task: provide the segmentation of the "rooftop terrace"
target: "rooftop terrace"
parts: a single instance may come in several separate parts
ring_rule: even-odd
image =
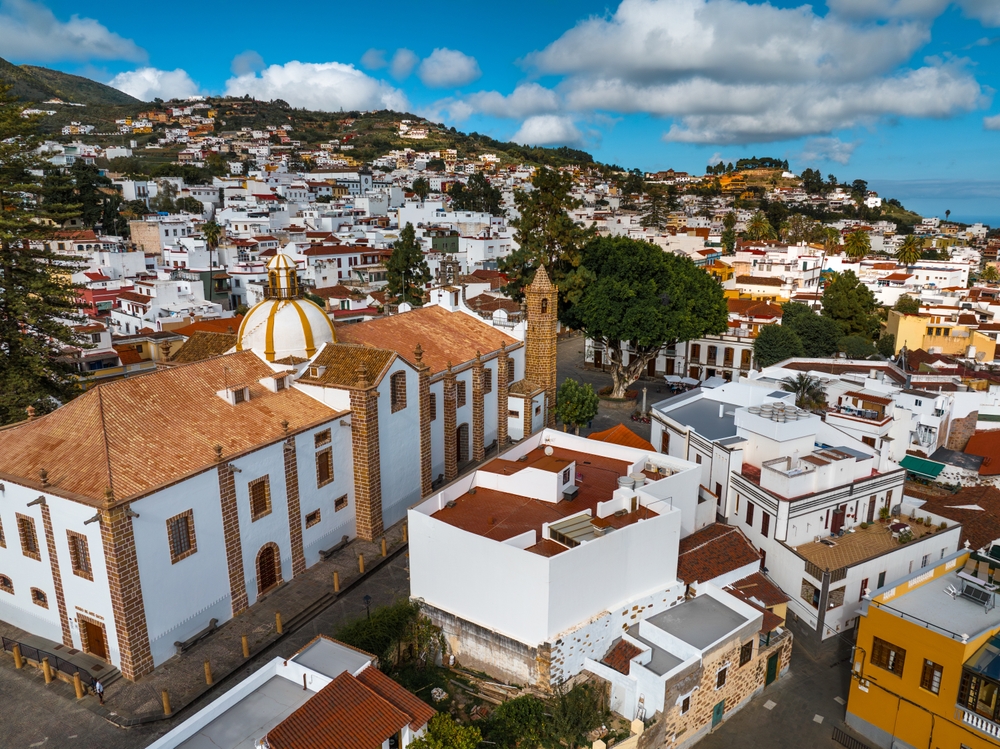
[[[819,542],[810,542],[795,547],[795,551],[801,556],[821,569],[835,570],[843,567],[850,566],[899,548],[900,543],[888,526],[877,522],[863,530],[859,525],[842,536],[823,539]],[[930,527],[908,523],[915,541],[937,532],[937,527]]]

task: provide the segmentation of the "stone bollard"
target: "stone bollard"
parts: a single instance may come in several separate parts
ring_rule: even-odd
[[[171,708],[169,695],[168,690],[164,689],[162,692],[162,699],[164,715],[169,716],[172,712]]]
[[[340,593],[340,587],[339,572],[335,570],[333,573],[333,581],[334,593]]]
[[[381,556],[386,558],[387,554],[387,544],[384,536],[381,540]]]
[[[359,554],[358,558],[359,570],[360,574],[364,574],[365,569],[364,568],[364,561],[363,554]]]
[[[77,700],[84,698],[85,694],[79,671],[73,674],[74,686]]]
[[[249,658],[250,654],[249,649],[248,639],[247,635],[242,635],[242,646],[243,654],[244,658]]]
[[[204,664],[205,680],[207,685],[213,685],[213,679],[210,661],[211,660],[205,659]]]
[[[53,674],[50,665],[49,658],[45,657],[42,661],[43,673],[44,673],[45,683],[48,684],[53,680]]]
[[[15,644],[13,647],[13,653],[15,665],[15,669],[22,669],[24,664],[19,645]]]
[[[282,634],[283,630],[282,622],[282,618],[280,612],[276,612],[275,615],[276,626],[276,630],[278,634]]]

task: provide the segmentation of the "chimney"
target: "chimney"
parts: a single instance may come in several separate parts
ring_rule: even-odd
[[[724,410],[725,404],[720,402],[719,407],[719,419],[723,418],[724,414]]]

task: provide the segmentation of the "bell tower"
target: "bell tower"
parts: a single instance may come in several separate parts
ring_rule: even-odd
[[[545,408],[546,413],[545,424],[548,428],[554,426],[555,421],[554,410],[556,401],[557,379],[557,290],[553,285],[544,267],[538,267],[532,282],[525,291],[527,310],[527,326],[525,338],[525,378],[530,382],[544,389],[546,401]]]

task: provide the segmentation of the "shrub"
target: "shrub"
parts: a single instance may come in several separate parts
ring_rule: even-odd
[[[869,527],[867,522],[861,522],[860,525],[861,529],[866,529]]]
[[[942,521],[938,526],[939,530],[944,530],[948,527],[947,526],[946,522]]]

